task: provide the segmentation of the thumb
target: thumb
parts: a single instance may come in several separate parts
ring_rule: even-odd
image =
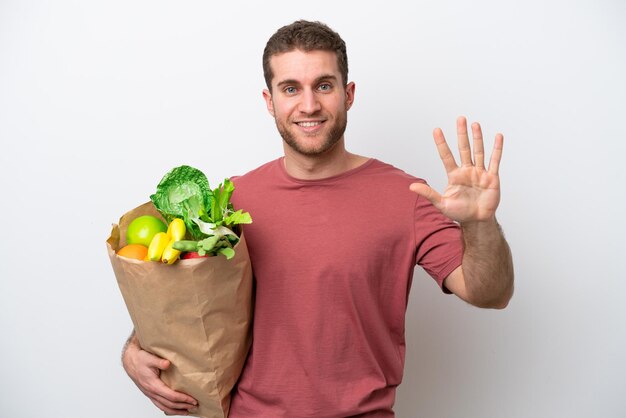
[[[159,357],[147,352],[145,352],[146,357],[145,362],[146,366],[153,367],[160,370],[165,370],[170,367],[171,363],[170,361]]]
[[[171,364],[172,363],[168,360],[164,359],[159,359],[157,362],[156,367],[160,369],[161,370],[165,370],[169,368]]]
[[[411,191],[412,191],[423,197],[431,202],[435,207],[440,208],[441,201],[442,199],[440,194],[426,184],[422,183],[412,183],[409,187]]]

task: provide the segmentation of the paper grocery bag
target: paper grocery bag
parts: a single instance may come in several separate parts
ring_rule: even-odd
[[[162,379],[172,389],[186,393],[198,400],[199,408],[195,416],[207,418],[228,416],[231,391],[239,377],[251,343],[252,295],[252,274],[251,265],[243,233],[235,248],[236,255],[229,261],[222,255],[178,261],[172,265],[155,262],[135,260],[117,256],[115,252],[124,245],[127,225],[136,217],[148,214],[162,218],[152,203],[148,202],[132,210],[121,217],[118,225],[114,224],[107,242],[108,252],[116,278],[142,348],[158,356],[171,361],[171,366],[160,374]]]

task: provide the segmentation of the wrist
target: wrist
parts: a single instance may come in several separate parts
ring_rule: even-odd
[[[464,222],[460,224],[465,248],[466,254],[474,253],[477,251],[481,251],[485,248],[490,248],[492,249],[500,245],[503,239],[503,233],[501,227],[494,217],[490,218],[492,219],[481,221]]]
[[[496,219],[495,215],[485,220],[468,221],[464,221],[459,223],[460,227],[465,231],[475,231],[486,230],[496,228],[494,229],[499,229],[500,227]]]

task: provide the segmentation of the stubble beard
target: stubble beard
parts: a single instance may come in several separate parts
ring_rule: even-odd
[[[344,135],[347,124],[347,115],[344,111],[336,120],[336,122],[327,135],[318,146],[312,147],[305,147],[303,143],[298,142],[293,132],[286,126],[275,119],[277,128],[284,142],[292,149],[299,154],[307,156],[315,156],[322,155],[334,148],[334,147]]]

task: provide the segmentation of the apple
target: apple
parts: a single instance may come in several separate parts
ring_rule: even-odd
[[[190,252],[186,252],[181,255],[181,259],[190,259],[201,258],[210,257],[207,255],[201,256],[197,253],[199,252],[192,251],[188,251]]]

